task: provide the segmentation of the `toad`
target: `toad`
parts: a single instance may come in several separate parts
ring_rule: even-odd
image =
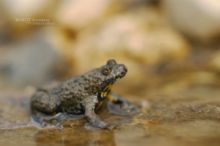
[[[127,73],[127,69],[125,65],[119,64],[114,60],[110,58],[106,64],[98,68],[96,68],[80,76],[74,77],[67,80],[51,88],[39,88],[31,98],[31,102],[32,118],[39,122],[41,126],[44,126],[46,121],[65,119],[72,117],[76,115],[83,115],[90,125],[94,127],[101,128],[108,128],[110,125],[100,119],[96,113],[104,102],[104,101],[108,100],[112,103],[120,105],[120,107],[125,107],[124,109],[128,114],[132,113],[137,110],[135,107],[122,97],[117,96],[113,96],[110,94],[112,85],[119,79],[124,77]],[[40,117],[39,115],[45,115]]]

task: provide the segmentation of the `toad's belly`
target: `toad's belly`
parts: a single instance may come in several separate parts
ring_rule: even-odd
[[[61,106],[60,107],[58,111],[60,112],[72,114],[78,115],[83,114],[85,113],[85,109],[83,105],[81,104],[67,104],[69,105]],[[98,112],[103,106],[104,104],[105,106],[106,100],[102,100],[104,101],[100,101],[96,104],[95,108],[95,111]]]

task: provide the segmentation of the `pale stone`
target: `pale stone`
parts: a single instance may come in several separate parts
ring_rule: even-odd
[[[70,0],[64,0],[61,5],[57,12],[56,16],[59,23],[60,23],[63,25],[65,25],[74,29],[80,29],[95,22],[96,21],[101,17],[104,15],[108,8],[110,3],[111,3],[111,0],[74,0],[68,1]]]
[[[219,36],[220,34],[220,16],[219,18],[220,10],[220,1],[218,0],[164,0],[162,4],[164,10],[171,21],[178,29],[186,34],[191,37],[198,40],[205,41],[209,41],[215,37]]]

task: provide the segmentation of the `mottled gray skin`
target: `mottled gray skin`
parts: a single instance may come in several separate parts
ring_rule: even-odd
[[[102,128],[107,128],[108,124],[100,120],[98,116],[96,115],[95,111],[100,104],[106,99],[110,91],[110,88],[106,88],[110,85],[114,84],[116,80],[125,76],[127,72],[127,68],[122,64],[117,64],[115,60],[108,60],[106,64],[98,68],[92,70],[80,76],[69,79],[54,87],[50,89],[40,89],[32,96],[31,101],[31,108],[33,113],[40,112],[49,115],[54,115],[58,113],[64,113],[68,115],[73,115],[84,114],[86,118],[92,126]],[[104,95],[101,93],[106,93]]]

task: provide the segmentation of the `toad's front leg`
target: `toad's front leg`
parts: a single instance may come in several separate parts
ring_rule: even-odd
[[[96,114],[95,111],[95,107],[98,102],[97,96],[90,96],[86,98],[85,98],[83,102],[83,105],[85,109],[85,117],[88,121],[90,125],[91,123],[91,126],[99,128],[108,128],[109,125],[101,120],[100,119]]]

